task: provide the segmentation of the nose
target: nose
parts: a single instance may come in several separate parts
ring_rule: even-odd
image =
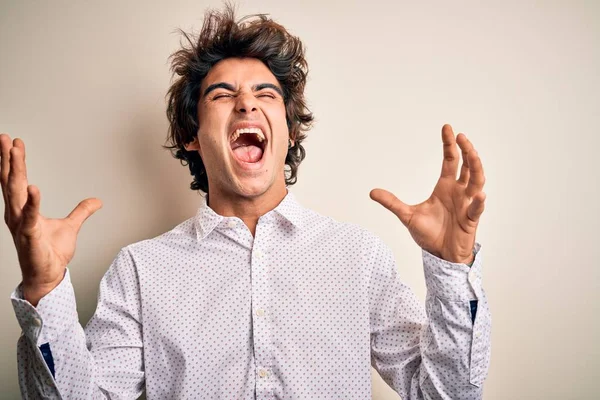
[[[244,92],[238,95],[238,99],[236,106],[237,111],[241,113],[251,113],[257,111],[258,107],[257,106],[257,99],[252,93]]]

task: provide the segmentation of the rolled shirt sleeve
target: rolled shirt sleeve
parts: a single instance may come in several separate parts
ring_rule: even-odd
[[[439,326],[434,323],[434,338],[439,338],[437,342],[455,337],[455,331],[463,324],[467,332],[463,339],[468,346],[469,382],[478,387],[482,385],[488,372],[491,352],[491,316],[486,295],[482,286],[482,278],[483,256],[480,243],[475,243],[475,260],[471,267],[464,264],[452,263],[439,258],[422,249],[425,274],[425,279],[428,292],[427,301],[433,304],[434,318],[442,320],[447,319],[451,322],[453,318],[457,318],[456,325],[446,323]],[[476,301],[477,309],[474,320],[469,318],[470,326],[464,318],[465,309],[470,309],[471,301]],[[467,315],[471,316],[470,310]]]
[[[10,296],[16,316],[23,332],[17,346],[18,372],[22,396],[26,399],[51,398],[73,399],[88,398],[136,399],[142,394],[144,385],[143,356],[141,317],[141,305],[138,286],[130,283],[137,282],[135,266],[129,251],[122,248],[102,280],[96,312],[84,330],[78,319],[75,297],[68,269],[62,282],[52,291],[42,298],[36,308],[23,298],[20,285]]]
[[[411,289],[400,280],[392,251],[379,240],[371,258],[370,305],[372,364],[386,382],[406,400],[425,399],[481,399],[483,391],[482,385],[489,367],[491,318],[485,293],[481,285],[482,257],[481,244],[475,243],[475,260],[471,267],[465,264],[451,263],[422,250],[423,262],[427,292],[424,310]],[[473,300],[477,302],[477,312],[474,319],[471,311]]]
[[[59,285],[53,290],[41,299],[36,308],[23,298],[21,283],[11,295],[11,301],[18,321],[21,327],[23,334],[34,344],[39,347],[43,344],[53,341],[63,332],[68,329],[74,324],[78,323],[78,315],[76,309],[75,297],[71,283],[69,271],[65,269],[65,276]]]
[[[54,342],[63,333],[71,330],[74,325],[79,324],[74,295],[70,279],[69,271],[65,269],[65,275],[60,284],[40,300],[36,308],[24,298],[21,284],[11,293],[11,300],[15,314],[22,331],[17,346],[18,374],[22,397],[26,399],[41,398],[61,398],[55,380],[54,359],[50,342]],[[52,357],[49,363],[48,357]]]

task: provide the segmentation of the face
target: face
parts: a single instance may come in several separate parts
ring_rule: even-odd
[[[285,106],[280,86],[276,78],[260,60],[251,58],[227,58],[215,64],[202,82],[198,107],[199,126],[197,139],[186,146],[186,150],[198,150],[206,168],[211,196],[254,198],[285,193],[285,182],[284,167],[288,146],[288,131]]]

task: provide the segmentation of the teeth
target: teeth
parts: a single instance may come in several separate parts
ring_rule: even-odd
[[[251,127],[253,128],[246,128],[238,129],[234,132],[232,136],[231,141],[232,142],[236,141],[242,134],[249,133],[253,133],[257,134],[257,136],[260,142],[262,142],[266,139],[261,129],[259,128]]]

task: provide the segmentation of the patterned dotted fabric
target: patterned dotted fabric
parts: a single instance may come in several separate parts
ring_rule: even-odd
[[[472,267],[444,261],[422,250],[427,292],[425,308],[401,280],[391,250],[378,237],[353,224],[338,222],[303,207],[289,191],[282,203],[259,219],[254,239],[240,218],[219,216],[203,202],[196,215],[166,233],[122,248],[101,281],[97,310],[84,330],[79,324],[74,293],[67,269],[62,283],[40,301],[36,309],[23,299],[19,286],[10,297],[23,332],[18,344],[18,364],[20,387],[24,398],[103,399],[135,399],[146,389],[147,399],[371,399],[371,365],[403,399],[480,399],[489,364],[491,320],[486,296],[481,286],[482,257],[479,243],[475,245],[476,257]],[[48,342],[56,369],[54,379],[38,348]],[[478,310],[473,324],[468,301],[478,299]]]

